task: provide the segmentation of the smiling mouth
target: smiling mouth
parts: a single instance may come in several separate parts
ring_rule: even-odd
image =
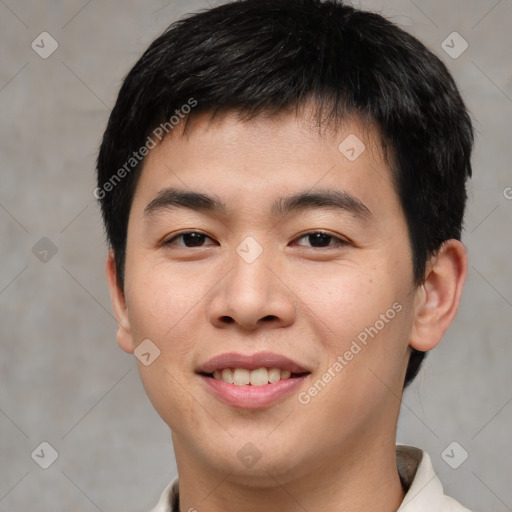
[[[203,373],[204,376],[223,381],[236,386],[265,386],[283,380],[298,378],[309,374],[311,372],[293,373],[290,370],[277,368],[267,368],[263,367],[257,369],[251,370],[244,368],[227,368],[216,370],[212,373]]]

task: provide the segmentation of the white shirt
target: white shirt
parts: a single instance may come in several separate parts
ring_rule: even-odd
[[[404,445],[397,445],[396,449],[398,473],[406,494],[397,512],[471,512],[449,496],[444,495],[442,486],[434,471],[429,454],[419,449]],[[150,512],[179,512],[178,476],[165,487],[158,503]]]

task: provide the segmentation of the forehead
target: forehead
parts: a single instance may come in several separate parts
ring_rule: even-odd
[[[190,141],[194,142],[201,138],[204,141],[213,138],[223,142],[224,146],[219,146],[219,150],[230,147],[228,142],[233,142],[239,137],[244,138],[246,144],[262,142],[269,143],[268,136],[272,138],[272,146],[284,142],[286,146],[291,146],[296,142],[307,143],[304,149],[311,150],[316,146],[323,145],[323,150],[329,145],[349,157],[350,161],[355,161],[354,155],[341,152],[349,146],[339,147],[341,141],[349,135],[357,136],[360,140],[352,139],[357,144],[364,141],[366,155],[376,161],[381,159],[389,166],[393,166],[386,142],[376,122],[364,119],[358,112],[341,116],[334,116],[331,110],[319,107],[316,100],[310,99],[297,106],[286,108],[278,112],[263,111],[257,114],[252,114],[231,109],[221,110],[215,113],[211,111],[197,113],[193,111],[163,140],[162,145],[171,144],[179,139],[183,142]]]
[[[198,114],[179,125],[146,156],[136,191],[133,205],[144,210],[166,187],[179,188],[185,191],[213,194],[224,207],[249,209],[260,208],[264,202],[273,213],[279,213],[276,200],[294,192],[332,189],[353,197],[363,204],[395,208],[398,203],[391,170],[378,129],[373,125],[364,123],[357,117],[346,118],[338,128],[319,129],[312,109],[305,108],[298,112],[285,112],[271,117],[260,115],[245,120],[238,112],[230,111],[214,117],[209,112]]]

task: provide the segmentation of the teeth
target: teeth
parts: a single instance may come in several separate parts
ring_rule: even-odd
[[[232,383],[231,384],[234,382],[233,371],[230,369],[223,369],[221,375],[222,380],[223,380],[228,383]]]
[[[215,370],[213,373],[213,377],[218,380],[222,380],[225,382],[236,385],[244,385],[261,386],[287,379],[291,377],[291,370],[282,370],[278,368],[265,368],[263,367],[252,371],[247,369],[239,368],[233,369],[227,368],[220,370]]]
[[[234,370],[233,375],[233,383],[236,385],[246,385],[250,383],[250,371],[246,369],[242,369],[238,368]]]
[[[271,383],[279,381],[281,378],[281,370],[278,368],[270,368],[268,372],[268,381]]]
[[[250,381],[251,385],[256,386],[260,386],[268,384],[268,372],[266,368],[259,368],[261,369],[257,369],[250,372]]]

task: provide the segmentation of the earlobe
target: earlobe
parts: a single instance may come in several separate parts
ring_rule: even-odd
[[[118,282],[114,254],[111,249],[107,256],[105,272],[109,288],[112,305],[117,325],[117,331],[116,336],[117,342],[121,349],[132,355],[134,348],[133,339],[124,293]]]
[[[455,316],[460,302],[460,297],[467,273],[467,259],[465,247],[460,241],[452,239],[444,242],[440,249],[427,263],[425,282],[417,289],[414,324],[409,343],[412,348],[424,352],[431,350],[438,345]]]

